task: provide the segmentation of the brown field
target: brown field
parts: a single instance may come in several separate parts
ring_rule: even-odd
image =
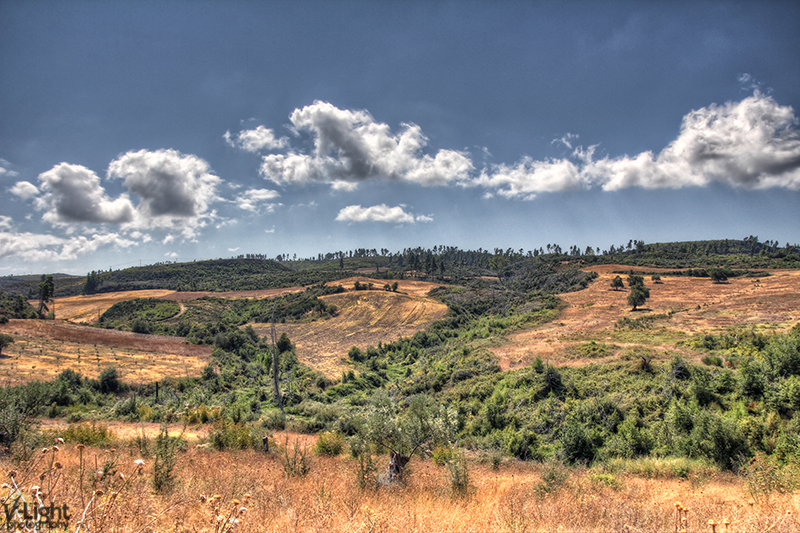
[[[300,360],[331,377],[338,376],[345,367],[342,363],[352,345],[364,349],[381,341],[385,342],[412,335],[444,316],[447,310],[445,305],[427,296],[428,292],[441,284],[407,280],[398,280],[398,292],[394,293],[381,290],[361,291],[350,291],[355,283],[373,283],[378,290],[383,286],[382,282],[365,278],[356,277],[336,282],[347,288],[348,292],[321,297],[325,302],[339,306],[339,312],[332,319],[296,324],[276,324],[277,335],[285,332],[296,346],[296,352]],[[261,335],[268,335],[270,327],[267,323],[252,326]]]
[[[799,531],[800,494],[749,494],[744,479],[727,474],[699,471],[683,480],[665,474],[645,477],[620,472],[607,473],[600,470],[570,469],[563,483],[550,492],[539,492],[546,465],[507,461],[494,470],[474,456],[468,463],[471,489],[465,497],[453,497],[449,490],[447,470],[429,460],[412,459],[406,485],[360,491],[356,482],[356,466],[351,458],[311,456],[310,472],[304,477],[286,477],[278,453],[264,454],[256,451],[216,452],[195,444],[179,454],[174,488],[161,494],[152,491],[153,459],[145,455],[141,472],[133,462],[142,456],[134,443],[118,442],[113,449],[88,447],[80,452],[74,444],[61,445],[59,452],[49,448],[25,464],[11,464],[7,456],[0,459],[5,484],[13,468],[15,482],[29,498],[32,484],[42,488],[44,505],[67,506],[70,517],[69,531],[78,529],[78,520],[85,519],[80,531],[111,532],[169,531],[184,532],[204,531],[397,532],[525,532],[530,531],[675,532],[675,501],[690,509],[684,527],[691,532],[712,532],[708,520],[730,521],[730,529],[717,526],[719,532]],[[117,474],[104,477],[94,475],[102,464],[113,464]],[[2,497],[14,496],[10,487],[3,484]],[[314,438],[303,436],[303,443],[310,445]],[[274,436],[279,443],[285,442],[282,434]],[[297,435],[288,435],[290,447]],[[383,468],[386,456],[377,458]],[[51,468],[58,461],[60,469]]]
[[[256,290],[248,291],[211,292],[202,291],[188,292],[179,292],[171,290],[151,290],[123,291],[83,296],[64,297],[55,299],[56,318],[76,323],[93,324],[97,322],[100,316],[113,305],[118,302],[140,298],[158,298],[180,302],[208,296],[223,298],[255,298],[274,297],[283,294],[303,291],[304,287],[293,287],[289,288]],[[38,306],[38,301],[30,300],[31,305]]]
[[[555,321],[513,335],[501,346],[493,349],[504,369],[517,368],[526,365],[537,356],[559,365],[584,364],[572,355],[570,349],[591,340],[609,343],[625,350],[639,346],[652,350],[656,356],[666,351],[681,352],[690,359],[700,357],[680,346],[679,342],[694,334],[717,333],[735,325],[753,326],[760,330],[783,332],[800,321],[800,270],[777,270],[762,278],[732,278],[726,283],[716,284],[705,278],[662,276],[662,283],[655,283],[645,276],[645,284],[652,293],[643,309],[632,312],[627,302],[628,289],[615,291],[610,288],[611,281],[617,274],[613,271],[628,271],[630,267],[615,265],[603,265],[585,269],[597,271],[600,276],[585,290],[558,295],[566,305]],[[671,317],[658,320],[654,326],[643,334],[615,331],[615,323],[624,317],[635,319],[645,316],[671,313]],[[638,271],[667,270],[633,268]],[[620,274],[624,281],[628,276]]]
[[[0,325],[0,333],[10,334],[16,341],[4,349],[0,364],[0,383],[4,386],[36,380],[49,380],[67,368],[81,372],[84,376],[96,378],[102,370],[111,365],[116,366],[123,381],[130,383],[143,383],[169,377],[197,376],[210,359],[211,347],[187,344],[181,339],[160,337],[93,328],[51,321],[29,320],[11,320],[8,324]]]

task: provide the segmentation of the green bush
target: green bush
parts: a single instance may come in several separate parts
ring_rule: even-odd
[[[250,427],[240,422],[232,422],[225,419],[219,419],[213,423],[212,427],[209,433],[209,440],[213,448],[217,450],[229,449],[240,450],[259,447],[263,444],[260,439]]]
[[[109,445],[117,439],[113,432],[109,430],[107,426],[91,422],[92,423],[71,424],[62,431],[62,437],[67,442],[76,443],[93,446],[104,446]]]
[[[343,435],[336,431],[327,431],[319,434],[318,439],[313,449],[316,454],[330,456],[337,456],[341,454],[345,447],[345,440]]]

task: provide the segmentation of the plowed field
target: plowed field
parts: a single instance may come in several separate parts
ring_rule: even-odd
[[[0,325],[0,333],[12,335],[15,342],[3,350],[3,356],[0,360],[0,382],[3,386],[40,379],[48,381],[67,368],[80,372],[85,376],[96,378],[102,370],[111,365],[116,366],[123,380],[130,383],[143,383],[167,377],[197,376],[210,359],[211,347],[187,344],[181,338],[170,338],[100,329],[52,321],[30,320],[11,320],[8,324]]]
[[[339,306],[339,312],[331,319],[299,324],[277,324],[276,328],[278,335],[285,332],[296,346],[296,352],[300,360],[330,376],[337,376],[345,367],[340,363],[352,346],[364,349],[381,341],[385,342],[412,335],[445,315],[447,307],[438,301],[426,296],[429,291],[439,285],[434,283],[400,280],[397,293],[380,290],[347,292],[323,297],[324,302]],[[352,278],[336,282],[351,290],[356,280],[362,283],[378,283],[367,278]],[[261,324],[253,326],[260,335],[268,335],[270,326]]]

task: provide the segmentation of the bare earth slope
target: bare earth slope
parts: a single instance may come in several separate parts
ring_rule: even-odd
[[[292,287],[290,288],[227,292],[179,292],[171,290],[154,290],[124,291],[81,296],[64,297],[55,299],[56,318],[76,323],[94,324],[98,321],[100,316],[113,305],[119,302],[140,298],[159,298],[178,302],[197,299],[206,296],[225,298],[255,298],[274,297],[283,294],[303,291],[304,287]],[[38,301],[31,301],[32,305],[38,305]]]
[[[330,376],[335,376],[345,368],[341,363],[352,346],[364,349],[381,341],[385,342],[412,335],[445,316],[447,305],[426,296],[429,291],[439,285],[434,283],[400,280],[397,293],[380,290],[347,292],[323,297],[324,302],[339,306],[339,312],[332,319],[298,324],[278,324],[276,328],[278,335],[285,332],[296,346],[296,352],[300,360]],[[378,288],[383,286],[367,278],[351,278],[337,283],[350,290],[356,280],[362,283],[376,283]],[[262,324],[253,326],[260,335],[268,335],[270,326]]]
[[[39,379],[48,380],[67,368],[80,372],[84,375],[96,378],[102,370],[111,365],[117,366],[123,380],[133,383],[152,381],[166,377],[197,376],[210,359],[212,347],[187,344],[181,338],[171,338],[100,329],[54,321],[30,320],[11,320],[8,324],[0,325],[0,333],[9,334],[14,338],[15,342],[3,350],[3,356],[0,360],[0,384],[7,385]]]
[[[503,369],[516,368],[526,365],[537,356],[556,364],[583,364],[570,355],[570,349],[591,340],[611,342],[618,346],[629,347],[641,344],[649,349],[683,351],[677,343],[690,335],[701,332],[716,333],[734,325],[756,325],[782,332],[800,321],[800,270],[770,271],[771,276],[760,278],[731,278],[728,283],[715,284],[708,278],[696,278],[661,275],[662,283],[653,283],[649,276],[645,276],[645,284],[652,294],[643,309],[633,312],[627,303],[628,289],[615,291],[610,288],[611,281],[617,274],[613,271],[628,271],[630,267],[618,265],[603,265],[585,269],[597,271],[599,276],[587,289],[558,296],[567,305],[555,321],[511,336],[508,343],[493,350]],[[668,315],[653,325],[658,334],[639,336],[652,338],[630,342],[623,335],[614,335],[615,324],[624,317],[635,319],[650,315]],[[650,273],[659,269],[646,269]],[[645,269],[633,268],[641,272]]]

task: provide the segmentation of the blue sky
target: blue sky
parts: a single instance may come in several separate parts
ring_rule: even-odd
[[[87,1],[1,1],[0,15],[0,275],[51,272],[77,273],[165,261],[216,258],[248,253],[313,255],[328,251],[444,245],[532,250],[552,243],[607,248],[636,238],[648,242],[757,236],[782,243],[800,241],[800,5],[796,2],[425,2]]]

